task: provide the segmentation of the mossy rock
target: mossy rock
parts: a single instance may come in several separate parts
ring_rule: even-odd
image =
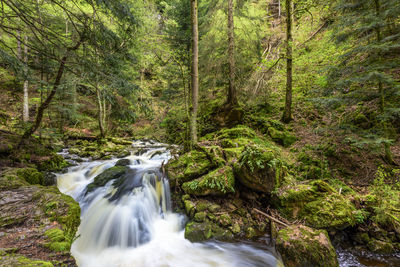
[[[341,195],[335,194],[328,194],[304,205],[304,207],[300,213],[298,217],[305,219],[307,224],[313,227],[321,229],[329,229],[342,230],[348,227],[353,226],[357,224],[356,215],[357,210],[354,205],[350,200],[346,198]]]
[[[170,160],[168,164],[166,165],[166,169],[168,176],[170,180],[170,184],[173,186],[177,183],[181,184],[201,176],[205,174],[212,168],[212,164],[207,157],[206,153],[193,150],[181,156],[177,159]]]
[[[18,176],[23,179],[30,184],[43,184],[44,177],[43,174],[36,169],[34,168],[25,168],[17,170],[17,174]]]
[[[225,166],[215,170],[199,178],[189,182],[183,183],[182,188],[185,192],[185,193],[198,196],[215,195],[224,195],[228,193],[234,193],[235,180],[231,166]]]
[[[7,168],[9,169],[5,169],[1,174],[0,172],[0,190],[9,190],[19,188],[19,187],[29,185],[29,183],[24,179],[20,177],[17,173],[20,169],[16,168]]]
[[[52,262],[35,259],[28,258],[24,256],[16,254],[9,254],[0,252],[0,258],[1,266],[24,267],[51,267],[55,266],[51,263]]]
[[[54,153],[48,158],[44,160],[39,162],[37,165],[38,165],[38,170],[43,171],[60,171],[70,165],[62,156]]]
[[[269,127],[268,129],[268,133],[272,140],[277,143],[285,147],[289,147],[290,146],[297,141],[297,138],[289,133],[285,131],[281,131],[276,129],[273,127]]]
[[[72,241],[69,236],[66,236],[63,230],[57,228],[53,228],[48,230],[45,232],[46,237],[51,241],[45,244],[45,246],[49,248],[51,250],[55,252],[58,252],[69,251],[71,246]]]
[[[190,240],[192,242],[199,242],[207,240],[211,238],[212,236],[212,231],[211,224],[208,222],[196,223],[198,222],[190,222],[186,225],[185,229],[185,233],[184,234],[186,239]]]
[[[330,267],[335,267],[339,266],[338,264],[336,252],[330,241],[326,231],[324,230],[317,230],[301,225],[293,225],[279,231],[276,241],[276,249],[281,255],[285,266],[290,267],[309,267],[313,266]]]
[[[186,225],[185,230],[185,238],[193,242],[198,242],[205,241],[210,239],[214,239],[222,241],[228,241],[233,240],[234,236],[230,230],[220,227],[211,222],[207,220],[203,222],[190,222]]]
[[[235,175],[240,183],[253,190],[267,193],[271,193],[281,182],[284,175],[283,164],[283,160],[280,158],[278,150],[264,146],[261,146],[253,144],[245,147],[241,154],[238,162],[234,164],[234,169]]]
[[[129,169],[129,167],[127,166],[115,166],[106,170],[94,178],[94,181],[88,185],[86,190],[86,194],[91,192],[100,187],[104,186],[110,181],[118,178],[125,174]]]
[[[342,230],[350,226],[354,226],[357,222],[356,217],[357,211],[354,205],[349,199],[342,195],[339,195],[334,188],[324,181],[320,180],[316,180],[307,183],[303,183],[281,187],[278,191],[277,196],[279,200],[280,211],[287,216],[293,219],[304,219],[308,225],[319,229]]]

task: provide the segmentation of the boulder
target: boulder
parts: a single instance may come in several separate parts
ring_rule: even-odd
[[[115,166],[126,166],[131,164],[131,161],[130,160],[125,158],[126,159],[121,159],[116,162]]]
[[[106,170],[94,178],[94,181],[88,185],[86,190],[86,194],[95,190],[96,188],[101,187],[105,185],[110,181],[118,178],[125,174],[129,169],[129,167],[125,166],[115,166]]]
[[[234,187],[235,181],[232,169],[230,166],[225,166],[215,170],[199,178],[192,181],[183,183],[182,188],[185,192],[185,193],[198,196],[215,195],[224,195],[228,193],[234,193],[235,191]]]
[[[235,177],[237,177],[238,181],[245,186],[253,190],[266,193],[271,193],[282,180],[284,173],[282,160],[280,159],[278,151],[271,147],[262,146],[254,144],[246,146],[240,155],[239,161],[234,164]]]
[[[212,168],[212,164],[207,157],[206,153],[193,150],[179,157],[180,158],[170,160],[166,167],[165,167],[171,184],[173,187],[176,183],[181,184],[191,180],[205,174]]]
[[[320,266],[323,267],[339,267],[336,252],[330,241],[326,231],[324,230],[317,230],[301,225],[293,225],[279,231],[276,241],[276,249],[281,255],[285,266],[290,267],[316,267]]]

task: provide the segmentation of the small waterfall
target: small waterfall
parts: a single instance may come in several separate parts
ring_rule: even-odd
[[[161,165],[169,160],[170,154],[164,144],[136,142],[134,147],[142,149],[137,154],[127,157],[130,162],[129,169],[122,177],[118,178],[118,184],[114,180],[110,181],[104,186],[87,193],[86,186],[93,182],[95,177],[116,164],[117,160],[86,162],[72,168],[65,174],[58,175],[58,186],[62,192],[70,195],[78,201],[82,209],[81,222],[78,232],[78,237],[72,246],[71,251],[79,266],[86,267],[120,267],[124,266],[141,267],[173,267],[218,266],[225,267],[238,266],[282,266],[271,252],[243,244],[231,244],[218,242],[192,243],[185,239],[183,230],[184,222],[184,216],[171,212],[170,194],[168,181],[160,170]]]

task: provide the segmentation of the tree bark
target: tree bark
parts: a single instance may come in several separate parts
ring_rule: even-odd
[[[286,43],[287,49],[286,53],[287,69],[286,93],[285,106],[284,112],[283,114],[282,121],[286,123],[290,122],[292,119],[292,70],[293,66],[292,51],[292,44],[293,40],[292,35],[292,5],[291,0],[286,0],[286,29]]]
[[[100,136],[101,138],[105,138],[104,121],[104,116],[105,112],[103,102],[102,104],[101,93],[99,89],[99,88],[96,87],[96,89],[98,104],[99,109],[98,116],[99,126],[100,132]]]
[[[74,51],[78,49],[82,43],[83,42],[83,38],[81,37],[74,47],[71,47],[67,49],[67,53],[62,57],[60,63],[54,83],[51,91],[44,102],[39,106],[35,121],[23,134],[19,145],[22,145],[24,141],[28,139],[39,127],[41,123],[43,116],[44,112],[49,106],[54,97],[61,82],[61,79],[65,69],[66,62],[68,58],[69,54],[70,51]]]
[[[192,35],[192,62],[191,71],[192,87],[191,85],[192,93],[192,101],[190,123],[190,140],[192,146],[197,144],[197,123],[198,101],[198,92],[199,88],[198,79],[198,9],[197,0],[191,0],[191,13]]]
[[[234,17],[233,4],[233,0],[228,0],[228,46],[229,68],[229,81],[228,96],[227,103],[232,107],[237,105],[237,100],[235,84],[235,50],[234,27]]]
[[[25,64],[24,68],[25,82],[24,80],[23,91],[24,95],[23,100],[23,122],[28,122],[29,120],[29,81],[27,80],[28,70],[28,44],[27,46],[28,41],[28,37],[29,36],[25,35],[24,54],[24,64]]]

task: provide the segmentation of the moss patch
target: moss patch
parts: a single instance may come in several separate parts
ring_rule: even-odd
[[[235,188],[234,190],[235,181],[232,169],[230,166],[225,166],[209,173],[199,178],[189,182],[187,182],[182,185],[182,189],[187,193],[193,195],[199,196],[212,195],[223,195],[229,193],[235,193]]]
[[[298,226],[295,225],[281,230],[278,232],[278,236],[276,242],[276,250],[280,253],[285,264],[285,266],[292,267],[306,267],[310,266],[333,267],[339,266],[338,264],[336,252],[330,241],[326,231],[322,230],[314,230],[308,227],[300,225]]]

